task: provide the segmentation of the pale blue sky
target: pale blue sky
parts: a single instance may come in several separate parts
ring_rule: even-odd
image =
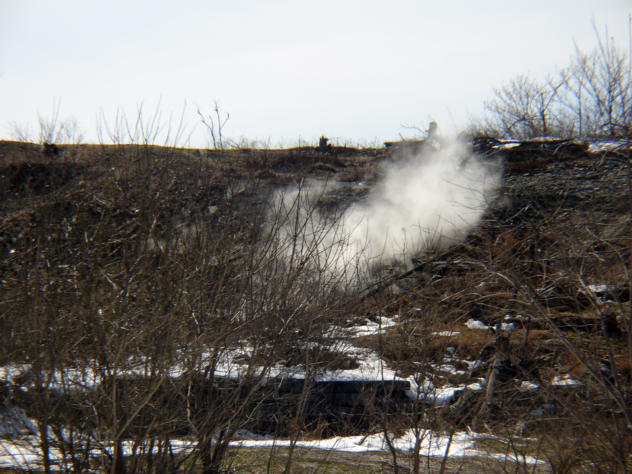
[[[61,117],[75,116],[90,141],[96,141],[96,116],[101,108],[107,121],[113,122],[119,107],[132,119],[142,100],[147,114],[154,110],[160,98],[163,117],[181,114],[186,100],[185,119],[193,146],[207,146],[207,137],[196,116],[196,106],[210,114],[214,99],[232,115],[224,130],[231,138],[270,139],[272,144],[314,140],[322,134],[354,143],[397,139],[399,133],[410,135],[401,125],[426,126],[432,116],[446,134],[467,124],[468,114],[481,113],[483,101],[492,97],[492,87],[526,72],[539,80],[567,65],[574,50],[574,40],[586,51],[596,46],[591,16],[601,29],[608,24],[609,33],[626,51],[629,47],[628,18],[632,8],[630,0],[431,1],[387,0],[267,0],[161,0],[0,0],[0,138],[10,138],[10,122],[37,124],[37,115],[50,116],[54,99],[61,99]]]

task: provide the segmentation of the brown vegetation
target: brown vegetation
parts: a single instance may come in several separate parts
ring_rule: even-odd
[[[446,251],[419,256],[415,270],[404,275],[386,268],[376,289],[363,293],[341,291],[341,282],[329,273],[315,274],[304,263],[279,261],[273,236],[288,216],[270,214],[268,195],[282,183],[299,182],[324,157],[311,150],[232,150],[202,154],[195,150],[133,145],[63,145],[53,158],[28,143],[0,142],[2,193],[0,240],[2,247],[1,366],[29,367],[4,387],[6,406],[20,406],[37,424],[45,469],[52,469],[53,452],[62,451],[68,469],[95,469],[97,461],[112,472],[200,470],[219,473],[230,459],[229,442],[240,429],[299,439],[342,433],[399,433],[412,427],[421,437],[426,430],[491,432],[508,440],[491,451],[516,450],[542,458],[555,472],[570,472],[575,468],[625,472],[630,462],[630,334],[629,273],[631,230],[625,203],[602,206],[596,194],[579,208],[567,202],[593,168],[609,161],[614,171],[600,184],[613,199],[625,165],[606,156],[575,155],[562,162],[550,156],[539,169],[510,168],[502,193],[483,224],[467,241]],[[396,316],[399,324],[378,335],[353,339],[355,346],[374,349],[402,377],[414,376],[419,383],[464,385],[487,380],[484,390],[459,389],[449,404],[435,408],[429,400],[398,398],[397,389],[367,391],[352,413],[318,417],[318,400],[334,397],[306,382],[297,389],[261,387],[278,363],[311,379],[328,368],[353,368],[353,359],[318,346],[332,326],[341,329],[335,337],[345,339],[344,329],[381,316]],[[345,167],[371,174],[376,154],[349,153]],[[242,351],[240,378],[227,378],[220,361],[231,351]],[[187,454],[169,455],[169,444],[183,436],[194,438],[198,448]],[[552,173],[561,187],[548,189],[529,187],[531,175]],[[344,207],[358,194],[339,191],[318,201]],[[473,318],[497,329],[470,329],[463,325]],[[106,442],[113,447],[93,459],[94,445]],[[407,454],[393,452],[394,462],[403,470]],[[448,353],[457,372],[442,372]],[[284,462],[288,473],[294,458],[291,448]],[[419,455],[411,457],[411,469],[420,470]],[[512,332],[501,330],[503,321],[517,326]],[[569,377],[581,385],[555,385]],[[541,387],[525,391],[525,382]],[[77,383],[89,389],[76,393]]]

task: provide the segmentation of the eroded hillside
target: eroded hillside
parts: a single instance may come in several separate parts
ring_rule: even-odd
[[[389,170],[407,160],[430,160],[436,150],[424,142],[374,149],[201,150],[134,145],[67,145],[52,152],[27,143],[0,141],[0,249],[1,385],[4,412],[18,410],[37,424],[17,426],[11,436],[49,436],[56,454],[71,446],[79,453],[76,468],[91,468],[94,439],[107,439],[111,465],[123,462],[130,439],[141,445],[186,437],[197,446],[183,461],[218,467],[226,460],[232,438],[242,431],[299,440],[337,435],[390,434],[403,441],[411,433],[475,433],[473,457],[489,452],[551,461],[570,449],[584,463],[601,463],[605,470],[626,461],[631,443],[630,194],[628,157],[621,147],[565,142],[508,143],[488,140],[472,145],[467,157],[503,178],[493,193],[483,192],[481,221],[459,238],[365,267],[361,260],[340,260],[340,225],[348,210],[374,198]],[[460,159],[449,166],[467,168],[467,161]]]

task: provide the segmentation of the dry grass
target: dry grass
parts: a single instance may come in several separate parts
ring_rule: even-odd
[[[247,286],[257,254],[251,250],[260,239],[267,193],[279,186],[300,181],[310,173],[336,176],[342,182],[368,182],[378,169],[375,152],[344,149],[327,156],[312,149],[204,151],[132,145],[61,145],[59,157],[43,157],[36,145],[0,141],[1,278],[2,364],[32,360],[34,355],[56,366],[73,366],[98,357],[119,358],[151,354],[160,366],[161,357],[198,344],[235,345],[245,340],[262,342],[251,367],[267,367],[282,359],[290,367],[324,363],[340,368],[351,368],[354,362],[332,353],[296,350],[303,341],[314,340],[333,323],[345,328],[381,316],[395,317],[399,324],[380,335],[354,339],[354,344],[377,351],[402,377],[420,374],[436,384],[464,384],[488,376],[495,356],[501,353],[503,362],[495,393],[496,411],[482,415],[485,399],[483,392],[458,396],[450,407],[407,406],[397,418],[374,413],[376,423],[398,431],[423,421],[430,427],[488,430],[511,441],[516,432],[546,441],[546,445],[529,446],[529,453],[540,448],[556,472],[567,472],[591,462],[606,469],[623,469],[630,434],[624,408],[632,392],[630,377],[629,312],[629,267],[632,233],[628,217],[613,207],[586,214],[567,212],[560,203],[540,200],[538,210],[510,221],[495,207],[482,226],[461,245],[420,257],[413,272],[403,277],[396,269],[385,269],[380,283],[361,295],[321,294],[322,300],[307,313],[289,297],[300,293],[300,279],[277,294],[273,311],[259,286]],[[390,454],[363,455],[361,463],[351,455],[330,452],[328,460],[301,450],[295,459],[295,472],[320,469],[324,472],[389,472]],[[230,455],[243,472],[263,472],[271,458],[272,473],[287,460],[282,449],[275,453],[240,450]],[[154,419],[180,430],[186,414],[172,406],[158,417],[154,410],[140,411],[134,430]],[[467,374],[444,374],[431,367],[444,361],[448,348],[458,360],[484,363],[474,371],[464,362],[456,367]],[[494,326],[510,314],[517,329],[510,333],[466,328],[469,318]],[[255,390],[250,401],[239,409],[238,398],[226,403],[222,411],[241,410],[243,426],[248,425],[247,407],[257,406]],[[78,411],[108,406],[117,390],[112,387]],[[252,326],[231,326],[231,315],[244,314],[245,307],[257,315]],[[488,472],[513,472],[518,468],[486,458]],[[586,291],[587,285],[610,285],[616,292],[598,297]],[[568,376],[582,383],[579,387],[551,386],[553,379]],[[612,361],[614,379],[599,378],[599,363]],[[516,440],[487,447],[494,453],[519,448]],[[28,399],[29,411],[46,409],[47,397]],[[50,423],[66,423],[69,416],[60,405]],[[306,317],[285,326],[280,321],[295,310]],[[537,392],[522,391],[517,380],[541,385]],[[479,472],[475,466],[482,459],[466,461],[460,472]],[[144,390],[128,396],[131,410],[142,399]],[[332,199],[341,206],[354,197],[341,194]],[[575,433],[591,433],[578,444]],[[283,289],[283,277],[269,279]],[[545,408],[544,418],[531,414]],[[449,462],[448,469],[458,469],[459,463]],[[206,312],[215,316],[206,320],[199,319]],[[114,340],[121,348],[110,352]],[[433,472],[439,461],[429,460]],[[110,423],[106,418],[89,423]]]

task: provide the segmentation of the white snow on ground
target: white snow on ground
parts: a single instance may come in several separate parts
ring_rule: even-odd
[[[519,141],[500,141],[502,142],[492,148],[497,149],[506,149],[513,148],[519,146],[523,142]]]
[[[30,365],[22,364],[8,364],[8,365],[0,367],[0,382],[3,382],[7,384],[14,384],[14,378],[22,375],[26,373],[30,370]]]
[[[551,383],[551,385],[558,386],[564,386],[581,385],[581,382],[574,380],[569,376],[571,375],[565,375],[564,377],[556,376]]]
[[[62,370],[56,369],[52,377],[46,377],[46,386],[48,389],[61,391],[66,390],[73,390],[94,389],[100,383],[100,379],[91,368],[87,367],[82,369],[68,368]],[[0,382],[10,385],[16,384],[14,378],[26,375],[30,372],[31,366],[27,364],[11,364],[0,367]]]
[[[414,376],[403,378],[398,376],[377,353],[365,348],[359,348],[343,341],[335,344],[335,350],[345,354],[357,362],[358,368],[345,370],[330,370],[317,375],[313,380],[317,382],[352,381],[358,382],[369,381],[409,381],[410,389],[406,392],[409,397],[415,399],[419,398],[438,405],[449,404],[456,394],[466,388],[473,390],[480,390],[480,384],[437,387],[427,380],[420,388]],[[80,371],[75,369],[57,370],[48,388],[62,390],[93,390],[100,380],[94,371],[87,369]],[[219,358],[214,376],[239,380],[249,369],[247,361],[252,352],[251,348],[245,346],[240,349],[223,352]],[[271,380],[280,378],[293,379],[305,379],[304,369],[299,368],[289,368],[280,363],[267,370],[266,379]],[[136,365],[128,364],[128,370],[118,372],[119,375],[146,376],[146,367],[140,360]],[[9,380],[8,373],[20,374],[29,368],[22,367],[18,369],[4,367],[0,373],[5,375],[4,379]],[[458,375],[466,372],[455,369],[453,365],[444,364],[438,366],[438,369]],[[176,365],[169,370],[169,376],[176,377],[184,371],[184,367]],[[210,358],[210,353],[203,356],[201,366],[205,366],[204,361]]]
[[[315,382],[344,381],[409,381],[415,385],[414,378],[405,379],[398,376],[377,353],[365,348],[358,348],[344,341],[333,343],[330,349],[343,353],[357,362],[359,366],[355,369],[343,370],[330,370],[322,373],[315,377]],[[72,368],[62,370],[56,370],[47,387],[50,389],[63,391],[72,390],[92,390],[100,383],[101,377],[89,367],[81,371]],[[248,361],[253,353],[252,348],[245,345],[241,348],[223,352],[218,358],[214,376],[232,379],[240,379],[248,371],[252,373],[253,367],[248,365]],[[267,379],[285,378],[290,379],[305,379],[304,370],[299,367],[295,368],[288,368],[283,363],[279,363],[269,369],[265,375]],[[148,376],[147,367],[141,360],[134,363],[129,362],[126,369],[117,371],[117,375],[122,376],[128,375],[138,377]],[[13,385],[12,377],[28,372],[31,367],[25,366],[15,367],[14,366],[0,367],[0,380]],[[169,369],[169,377],[177,377],[185,371],[185,367],[181,364],[176,364]],[[199,361],[199,367],[204,367],[211,358],[210,352],[202,355]],[[28,389],[28,384],[22,389]]]
[[[334,338],[338,338],[342,336],[361,337],[366,336],[370,336],[384,333],[387,328],[400,324],[392,318],[381,316],[377,316],[378,322],[376,322],[366,319],[366,324],[357,326],[353,326],[345,328],[337,326],[330,326],[328,330],[325,334],[325,337]]]
[[[454,335],[458,335],[461,333],[457,331],[442,331],[440,332],[435,332],[431,335],[435,336],[446,337],[450,337]]]
[[[532,456],[517,458],[511,455],[489,454],[475,449],[475,442],[484,436],[473,433],[454,433],[451,442],[449,436],[441,436],[429,431],[420,431],[416,437],[414,430],[408,430],[402,437],[390,439],[396,449],[409,452],[413,450],[417,439],[421,439],[420,456],[446,456],[450,457],[483,456],[505,459],[531,464],[542,463]],[[33,436],[17,440],[0,440],[0,466],[29,470],[37,470],[42,468],[41,455],[38,439]],[[389,451],[383,433],[367,436],[336,437],[328,439],[296,442],[296,447],[345,452]],[[288,447],[292,440],[282,439],[263,439],[259,436],[243,431],[230,444],[236,447],[250,448],[273,447]],[[194,450],[195,442],[175,439],[170,441],[173,454]],[[50,456],[54,470],[61,470],[62,456],[58,450],[52,448]],[[96,447],[93,452],[95,456],[105,456],[104,450],[110,452],[112,447]],[[124,441],[123,449],[124,455],[131,455],[133,441]]]
[[[609,151],[625,151],[628,145],[626,140],[600,140],[596,141],[590,141],[588,151],[590,153],[597,153]],[[500,140],[498,144],[492,147],[495,149],[500,150],[513,148],[521,145],[524,142],[517,140]],[[536,137],[527,141],[534,142],[544,142],[544,143],[552,141],[560,140],[560,138],[554,137]],[[576,141],[574,142],[569,142],[569,144],[582,144],[582,142]]]
[[[439,389],[437,389],[426,397],[426,400],[432,400],[435,405],[447,405],[451,403],[456,395],[466,389],[466,388],[473,391],[478,391],[482,390],[482,386],[478,383],[474,383],[467,385],[449,386],[445,386]]]
[[[413,430],[408,430],[404,435],[390,440],[396,449],[409,452],[413,450],[417,439],[421,439],[420,456],[446,456],[450,457],[485,456],[523,462],[527,464],[537,464],[542,462],[531,456],[517,458],[511,455],[489,455],[476,449],[475,444],[477,439],[482,438],[473,433],[454,433],[451,442],[449,436],[441,436],[429,431],[421,431],[417,437]],[[388,446],[382,433],[377,435],[365,436],[338,437],[323,440],[309,441],[297,441],[298,447],[349,452],[388,451]],[[278,440],[252,441],[248,440],[232,443],[235,445],[245,447],[266,447],[277,446],[282,447],[290,445],[291,440]]]
[[[377,353],[365,348],[358,348],[343,341],[335,344],[332,348],[345,354],[356,361],[359,365],[356,369],[342,370],[330,370],[322,373],[314,378],[318,382],[339,381],[409,381],[415,386],[414,378],[405,379],[398,376]],[[101,380],[94,370],[87,368],[81,371],[72,369],[56,370],[48,385],[49,389],[68,390],[92,390]],[[253,353],[250,347],[245,346],[239,349],[223,352],[218,358],[214,376],[232,379],[239,379],[249,370],[253,372],[247,361]],[[305,372],[300,368],[289,368],[280,363],[267,370],[266,379],[273,379],[281,377],[292,379],[305,379]],[[19,370],[14,367],[10,366],[0,368],[0,379],[10,384],[14,383],[11,377],[27,372],[30,368],[22,365]],[[147,376],[146,367],[140,360],[137,364],[128,364],[128,369],[117,371],[118,375],[128,375],[140,377]],[[177,364],[169,369],[169,377],[176,377],[184,372],[185,367]],[[200,357],[200,366],[203,367],[212,355],[208,353]]]
[[[627,148],[627,142],[624,140],[613,140],[609,141],[591,141],[587,152],[596,153],[600,152],[624,150]]]
[[[438,364],[430,363],[430,364],[435,370],[448,373],[455,375],[463,375],[467,374],[467,372],[463,370],[459,370],[454,367],[453,365],[449,364]]]
[[[315,377],[315,382],[346,381],[406,381],[410,383],[409,397],[426,401],[438,405],[446,405],[452,402],[456,395],[466,389],[478,391],[483,389],[484,380],[466,385],[447,385],[439,387],[427,380],[419,385],[414,376],[407,378],[399,377],[376,352],[363,348],[358,348],[345,341],[332,341],[330,349],[341,352],[354,359],[359,365],[357,369],[327,371]],[[35,425],[21,411],[9,410],[6,415],[7,419],[18,420],[21,427],[9,436],[22,435],[22,438],[0,440],[0,466],[11,466],[23,469],[39,468],[40,453],[36,436],[23,436],[34,431]],[[299,442],[299,446],[354,452],[386,450],[382,434],[365,437],[358,436],[306,442]],[[79,370],[71,368],[56,372],[49,387],[53,389],[92,390],[100,381],[100,376],[90,368]],[[240,348],[222,352],[214,376],[238,379],[249,369],[247,360],[253,355],[253,349],[246,345]],[[474,440],[471,435],[456,434],[449,449],[449,456],[481,455],[472,447]],[[422,455],[445,455],[448,438],[426,432],[422,446]],[[289,444],[290,440],[278,440],[264,439],[246,432],[240,432],[233,444],[241,446],[283,446]],[[382,317],[378,323],[368,321],[367,325],[350,328],[354,335],[376,334],[397,324],[393,319]],[[301,369],[290,369],[280,363],[270,369],[266,375],[268,379],[281,377],[299,379],[306,377]],[[13,378],[28,373],[30,366],[0,366],[0,380],[13,385]],[[118,375],[146,376],[147,365],[141,360],[127,362],[125,370],[119,370]],[[414,434],[410,430],[406,435],[392,441],[398,449],[409,450],[414,444]],[[465,374],[451,365],[452,359],[448,356],[443,363],[434,366],[439,370],[455,374]],[[169,376],[176,377],[188,369],[182,364],[175,364],[169,371]],[[173,445],[175,450],[192,449],[192,442],[174,440]],[[485,329],[490,328],[480,321],[469,320],[467,326],[472,328]],[[210,352],[204,354],[198,361],[203,367],[211,358]],[[560,384],[570,385],[577,382],[568,379],[560,380]],[[53,451],[51,456],[61,462],[60,453]],[[479,365],[480,361],[466,362],[473,367]],[[448,334],[458,334],[450,330]],[[101,450],[110,448],[101,446]]]
[[[465,390],[483,391],[484,379],[470,384],[437,386],[427,380],[419,385],[415,377],[401,378],[374,351],[356,347],[344,341],[333,343],[336,349],[355,359],[359,365],[357,369],[328,371],[315,378],[316,382],[339,381],[407,381],[411,384],[407,396],[438,405],[449,405],[459,393]],[[10,439],[0,440],[0,466],[9,466],[24,469],[41,469],[41,456],[37,437],[22,435],[34,431],[34,424],[19,412],[9,414],[20,421],[26,429],[15,433],[24,436]],[[380,451],[388,449],[382,435],[373,435],[368,437],[356,436],[314,441],[299,441],[300,447],[351,452]],[[251,356],[252,349],[245,346],[240,349],[223,352],[216,375],[232,378],[240,377],[247,368],[244,356]],[[73,384],[80,390],[93,389],[99,378],[90,370],[78,371],[73,369],[55,374],[54,386],[67,388]],[[473,448],[476,437],[471,434],[458,433],[453,437],[448,453],[449,457],[486,455]],[[267,439],[247,432],[239,432],[232,445],[245,447],[280,446],[289,446],[290,440]],[[423,434],[421,454],[428,456],[444,456],[448,445],[448,439],[428,431]],[[0,368],[0,379],[11,383],[13,377],[24,374],[30,368],[26,366],[15,367],[10,366]],[[288,367],[278,364],[267,374],[269,378],[282,376],[299,379],[305,376],[299,369],[288,374]],[[411,430],[403,436],[392,441],[396,449],[409,450],[414,446],[415,438]],[[144,365],[141,360],[135,365],[130,363],[123,373],[144,376]],[[437,369],[456,374],[466,373],[449,364],[453,358],[447,357],[443,364],[435,365]],[[172,443],[174,452],[193,449],[193,442],[175,439]],[[51,456],[56,463],[62,463],[61,454],[53,449]],[[169,372],[170,376],[178,376],[185,367],[174,367]],[[103,450],[112,449],[102,446],[94,450],[96,456],[104,456]],[[480,365],[480,361],[466,362],[473,367]],[[391,325],[393,321],[383,317],[382,322]],[[534,463],[536,459],[528,458],[521,462]],[[131,452],[131,443],[123,448]],[[377,324],[371,330],[380,330]],[[565,384],[574,382],[566,379]],[[210,358],[208,353],[203,359]]]
[[[453,386],[451,385],[446,385],[442,387],[436,387],[431,381],[426,381],[420,385],[411,377],[411,389],[406,393],[409,397],[414,399],[418,398],[427,402],[431,402],[435,405],[445,405],[450,404],[456,395],[466,389],[474,391],[479,391],[483,389],[482,385],[478,382],[466,385],[465,384]]]
[[[8,439],[0,439],[0,466],[5,467],[10,467],[25,470],[39,470],[42,466],[40,461],[41,457],[38,440],[34,437],[30,437],[18,440]],[[60,458],[59,452],[54,451],[51,456],[55,458]]]
[[[345,354],[356,361],[359,366],[354,369],[325,371],[314,378],[315,382],[352,381],[409,381],[411,388],[408,394],[411,398],[419,397],[438,404],[449,403],[457,392],[466,386],[436,388],[430,384],[420,389],[414,377],[404,378],[398,376],[378,354],[369,349],[356,347],[344,341],[336,341],[326,348]],[[100,383],[101,377],[91,367],[81,370],[71,368],[56,371],[48,388],[62,390],[92,390]],[[214,376],[232,379],[239,379],[249,370],[248,361],[253,354],[253,349],[246,344],[240,348],[223,351],[218,358]],[[273,379],[282,377],[288,379],[303,379],[306,373],[300,368],[289,368],[281,362],[269,369],[266,378]],[[355,335],[366,334],[375,334],[399,323],[390,318],[380,317],[380,323],[369,322],[363,326],[350,328]],[[128,361],[125,370],[119,370],[118,375],[127,375],[139,377],[147,376],[147,366],[143,360]],[[29,371],[29,366],[0,366],[0,380],[13,383],[12,378]],[[169,377],[177,377],[187,369],[181,364],[176,364],[169,369]],[[440,365],[438,369],[459,375],[465,373],[456,369],[451,365]],[[202,355],[199,360],[199,366],[203,366],[211,360],[211,352]],[[475,389],[476,383],[469,388]]]
[[[521,391],[528,391],[535,390],[539,388],[539,385],[533,383],[528,381],[522,381],[520,388]]]
[[[19,439],[0,439],[0,467],[9,467],[23,470],[36,471],[43,471],[43,463],[42,452],[40,448],[39,438],[35,436],[31,436]],[[63,466],[63,454],[57,449],[51,446],[49,454],[49,458],[51,462],[51,470],[56,471],[63,470],[67,472],[73,472],[73,468],[70,464]],[[175,454],[180,452],[192,450],[195,445],[194,441],[173,439],[170,440],[172,452]],[[91,452],[94,457],[106,459],[107,455],[112,453],[112,446],[98,446],[96,442]],[[123,451],[124,455],[128,456],[132,454],[132,448],[134,441],[123,441]],[[156,447],[153,452],[157,452]]]
[[[470,329],[475,329],[488,330],[489,326],[482,322],[477,320],[471,319],[464,324]]]
[[[482,322],[474,319],[470,319],[464,324],[470,329],[489,330],[491,327]],[[515,330],[515,325],[512,323],[502,323],[502,330],[511,331]]]
[[[561,137],[551,136],[538,136],[540,137],[535,137],[528,140],[526,141],[537,142],[543,142],[541,143],[553,142],[563,140]]]
[[[395,326],[399,324],[392,319],[385,317],[381,317],[377,316],[380,322],[373,322],[367,319],[367,324],[360,326],[355,326],[345,330],[355,337],[367,336],[384,333],[387,328]]]
[[[399,378],[393,370],[389,368],[385,361],[380,358],[378,354],[368,349],[362,349],[351,346],[345,353],[353,358],[360,365],[356,369],[328,371],[319,375],[314,379],[318,382],[335,381],[378,381],[383,380],[387,381],[398,380],[406,380]]]

